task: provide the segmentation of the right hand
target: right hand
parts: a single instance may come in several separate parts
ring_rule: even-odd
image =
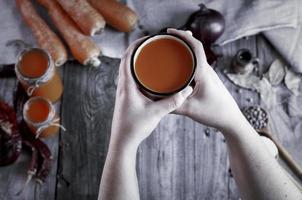
[[[168,29],[168,33],[174,34],[180,37],[189,43],[193,49],[197,59],[197,66],[194,80],[196,84],[194,88],[193,93],[187,99],[181,107],[177,109],[174,113],[179,114],[185,115],[191,118],[196,121],[205,125],[214,127],[220,130],[223,129],[227,129],[234,124],[238,123],[238,120],[243,120],[244,118],[237,104],[215,72],[212,68],[207,62],[205,53],[201,42],[196,39],[187,31],[182,31],[174,29]]]

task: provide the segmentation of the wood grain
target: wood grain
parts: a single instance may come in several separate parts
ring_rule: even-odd
[[[61,115],[63,124],[67,129],[66,133],[61,135],[60,141],[60,152],[58,170],[57,199],[61,200],[72,199],[97,199],[100,178],[106,155],[109,140],[116,88],[115,81],[117,76],[119,60],[117,59],[102,58],[102,64],[100,68],[86,67],[80,65],[74,62],[70,62],[64,66],[65,68],[64,84],[65,90],[62,101],[62,110]]]

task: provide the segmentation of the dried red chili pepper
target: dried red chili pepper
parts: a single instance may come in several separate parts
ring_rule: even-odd
[[[37,173],[38,165],[38,152],[35,146],[30,142],[26,140],[22,140],[23,148],[27,146],[32,153],[31,157],[31,161],[29,167],[27,171],[27,178],[24,184],[20,190],[20,191],[16,193],[16,195],[20,195],[24,190],[28,184],[36,174]]]
[[[16,115],[15,111],[7,104],[5,102],[1,101],[0,102],[0,166],[3,166],[8,165],[16,161],[19,156],[20,155],[22,146],[21,139],[17,124]]]
[[[40,140],[39,141],[41,142],[36,141],[37,145],[39,149],[39,155],[41,158],[41,162],[39,162],[39,164],[40,166],[36,175],[36,181],[41,184],[43,184],[46,180],[50,173],[52,166],[52,160],[53,158],[49,149],[47,145],[45,144]]]
[[[38,168],[38,151],[34,145],[30,142],[26,140],[23,140],[22,143],[23,143],[23,147],[29,147],[32,152],[31,161],[27,172],[29,177],[30,180],[31,178],[31,177],[35,176],[37,172]]]
[[[22,121],[20,125],[20,129],[22,134],[22,140],[27,142],[34,146],[38,153],[38,164],[37,162],[38,167],[37,172],[35,177],[36,181],[40,183],[44,183],[50,172],[52,165],[52,157],[51,152],[47,145],[39,139],[36,139],[24,121]]]
[[[23,107],[25,103],[28,99],[27,93],[26,92],[23,88],[21,84],[18,81],[16,88],[14,92],[14,96],[13,103],[15,111],[17,116],[17,121],[19,125],[23,119]]]

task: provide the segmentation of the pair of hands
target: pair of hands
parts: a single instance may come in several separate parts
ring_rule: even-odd
[[[119,145],[125,145],[130,146],[135,145],[137,148],[141,141],[151,134],[161,119],[168,113],[181,114],[189,117],[196,121],[205,125],[214,127],[222,131],[225,129],[230,129],[237,120],[241,120],[242,115],[235,101],[210,65],[207,63],[205,53],[202,44],[192,36],[189,32],[172,29],[168,29],[168,33],[177,35],[189,43],[197,57],[197,65],[195,77],[195,85],[194,90],[189,86],[173,96],[157,101],[153,101],[144,96],[139,90],[131,74],[130,63],[131,55],[136,46],[143,40],[141,38],[130,45],[121,61],[119,72],[119,76],[112,127],[111,141]]]

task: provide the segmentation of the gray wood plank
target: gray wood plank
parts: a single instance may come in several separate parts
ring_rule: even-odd
[[[179,116],[169,115],[163,119],[152,135],[141,144],[138,156],[138,172],[141,195],[141,199],[227,199],[228,191],[227,181],[226,154],[226,148],[222,136],[212,131],[208,137],[204,134],[204,127],[187,118]]]
[[[41,186],[33,180],[19,197],[14,194],[19,191],[26,179],[27,174],[27,170],[30,160],[30,153],[23,151],[21,155],[16,162],[11,165],[4,167],[0,167],[0,199],[7,200],[13,200],[18,199],[27,200],[40,199],[51,200],[55,199],[56,181],[57,162],[58,150],[58,136],[45,140],[51,151],[53,156],[53,166],[49,176],[46,183]],[[0,78],[0,98],[8,103],[12,106],[13,98],[13,93],[16,83],[16,78]]]
[[[141,144],[138,156],[138,172],[141,195],[141,199],[226,199],[227,195],[227,186],[225,176],[227,170],[223,166],[227,163],[224,155],[225,149],[222,136],[212,133],[207,137],[204,133],[204,127],[195,123],[190,119],[181,116],[169,115],[163,119],[152,135]]]
[[[100,68],[86,67],[80,65],[74,62],[70,62],[65,65],[64,82],[65,89],[62,101],[62,110],[61,115],[63,124],[67,129],[66,133],[61,135],[59,164],[58,169],[57,199],[61,200],[72,199],[97,199],[98,192],[102,169],[105,161],[109,140],[116,88],[115,81],[118,71],[119,60],[116,59],[102,58],[102,64]]]

